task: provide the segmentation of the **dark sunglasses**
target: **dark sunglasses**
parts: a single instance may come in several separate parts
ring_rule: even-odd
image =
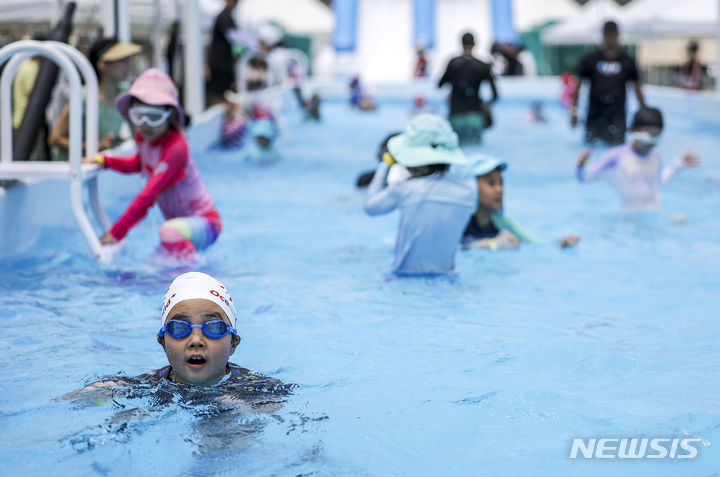
[[[176,320],[169,320],[159,331],[157,336],[161,337],[166,333],[177,339],[186,337],[191,333],[193,328],[201,328],[204,335],[213,339],[220,339],[228,334],[237,335],[237,330],[222,320],[215,320],[206,322],[201,325],[192,325],[186,321]]]

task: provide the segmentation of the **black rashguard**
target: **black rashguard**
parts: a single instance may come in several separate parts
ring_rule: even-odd
[[[579,73],[580,78],[590,80],[589,104],[586,124],[587,140],[600,139],[611,144],[619,144],[624,142],[626,126],[626,90],[628,82],[637,82],[639,78],[638,70],[634,59],[624,52],[620,52],[619,57],[612,59],[607,59],[603,51],[599,49],[583,57]]]
[[[479,95],[479,90],[483,81],[488,81],[492,91],[492,102],[496,101],[498,97],[491,68],[488,64],[468,54],[451,59],[437,86],[441,87],[448,82],[452,85],[449,116],[463,113],[480,111],[483,101]]]
[[[474,215],[471,216],[467,225],[463,233],[462,241],[463,245],[469,243],[475,240],[488,239],[494,238],[501,232],[491,220],[485,227],[481,227],[477,222]]]
[[[228,89],[235,80],[234,61],[232,46],[227,38],[228,31],[235,29],[236,25],[232,16],[232,11],[226,8],[219,14],[214,23],[208,63],[210,71],[210,88],[218,94],[221,94]]]

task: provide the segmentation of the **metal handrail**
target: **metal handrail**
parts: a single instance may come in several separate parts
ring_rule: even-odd
[[[68,178],[70,185],[70,197],[73,213],[95,257],[103,261],[111,261],[114,251],[101,245],[85,212],[83,201],[83,182],[88,179],[91,205],[102,227],[106,230],[111,226],[99,203],[97,189],[97,177],[85,178],[83,174],[82,157],[82,87],[78,70],[83,74],[87,88],[87,96],[85,112],[87,138],[86,143],[88,153],[93,155],[97,152],[98,132],[98,88],[97,79],[90,63],[76,50],[65,44],[52,41],[41,42],[30,40],[25,40],[12,43],[0,49],[0,65],[9,62],[0,79],[0,162],[6,166],[12,161],[11,85],[20,63],[31,56],[41,55],[57,64],[67,78],[70,86],[69,141],[69,163]]]

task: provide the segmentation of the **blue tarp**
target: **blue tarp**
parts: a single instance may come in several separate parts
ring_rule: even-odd
[[[336,52],[351,52],[356,50],[357,23],[358,0],[333,0],[332,5],[336,21],[333,36],[333,44]]]
[[[492,0],[491,6],[492,16],[493,40],[500,43],[510,43],[517,44],[519,41],[519,37],[513,25],[512,0]]]
[[[435,38],[435,0],[414,0],[414,33],[413,40],[415,46],[421,46],[426,49],[430,49],[434,48]]]

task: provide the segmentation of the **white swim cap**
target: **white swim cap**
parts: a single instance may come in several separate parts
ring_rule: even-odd
[[[225,313],[230,321],[231,325],[235,328],[237,318],[236,311],[231,296],[225,286],[219,281],[213,277],[207,274],[199,272],[188,272],[176,277],[170,285],[164,296],[161,320],[163,326],[164,325],[172,308],[177,304],[185,300],[198,299],[205,299],[216,303]]]

